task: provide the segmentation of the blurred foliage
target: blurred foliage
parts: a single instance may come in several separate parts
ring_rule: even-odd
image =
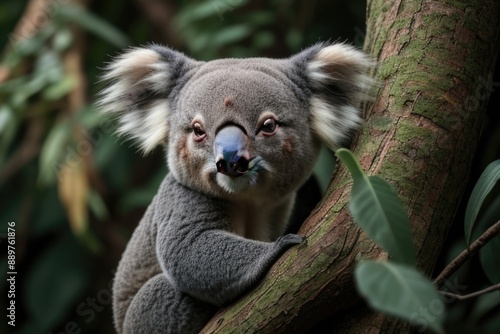
[[[113,333],[110,300],[110,286],[115,268],[127,241],[166,173],[163,150],[159,149],[143,158],[127,143],[120,143],[113,134],[114,126],[103,121],[92,106],[93,98],[99,89],[99,75],[104,64],[126,46],[158,42],[175,47],[198,59],[257,56],[286,57],[317,41],[349,41],[359,45],[363,43],[365,1],[324,1],[288,0],[256,1],[240,0],[166,1],[157,9],[148,8],[149,1],[90,1],[87,9],[67,5],[70,0],[46,0],[48,4],[37,21],[27,23],[23,14],[28,0],[0,2],[0,28],[7,33],[0,36],[2,55],[0,66],[0,195],[2,199],[0,225],[13,220],[16,224],[16,333],[76,333],[80,328],[83,333]],[[497,114],[489,112],[475,171],[482,171],[487,163],[499,156],[500,128]],[[325,184],[333,168],[331,153],[325,151],[316,170]],[[23,22],[35,28],[36,34],[15,34],[16,27]],[[75,51],[83,58],[82,74],[73,66]],[[491,315],[484,306],[472,304],[461,315],[472,307],[480,308],[485,314],[480,320]],[[7,272],[7,259],[1,256],[0,272]],[[13,332],[3,320],[0,324],[0,332]],[[6,280],[0,280],[2,295],[6,295]],[[489,109],[499,105],[497,91]],[[479,278],[477,285],[484,284],[485,278]],[[79,94],[84,97],[83,101],[74,98]]]

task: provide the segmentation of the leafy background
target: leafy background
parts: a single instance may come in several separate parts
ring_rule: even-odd
[[[19,0],[0,3],[0,45],[3,50],[0,67],[0,222],[4,234],[9,221],[16,221],[16,333],[113,333],[110,299],[110,284],[118,261],[127,241],[166,172],[162,149],[142,158],[129,143],[123,143],[113,136],[113,126],[100,119],[91,105],[100,86],[98,79],[104,64],[126,46],[155,42],[163,43],[183,51],[195,58],[205,60],[223,57],[244,57],[253,56],[286,57],[317,41],[348,41],[361,46],[364,38],[364,1],[337,1],[275,0],[271,1],[219,0],[157,2],[144,0],[128,1],[90,1],[87,11],[62,5],[70,0],[52,0],[44,12],[49,19],[35,22],[40,31],[32,38],[19,38],[13,34],[29,1]],[[492,88],[487,83],[480,89],[492,92],[488,114],[472,173],[468,196],[480,173],[488,163],[500,157],[499,77],[497,72]],[[500,312],[500,299],[497,293],[474,301],[449,303],[447,327],[452,329],[491,323]],[[465,246],[462,218],[465,210],[463,203],[437,266],[441,267]],[[476,256],[457,275],[458,281],[472,291],[491,284],[481,270]],[[324,187],[332,170],[332,155],[325,151],[315,169]],[[85,64],[82,73],[73,70],[69,56],[75,48]],[[0,281],[2,309],[7,291],[6,279]],[[487,201],[497,203],[500,192],[497,186]],[[7,272],[7,259],[2,251],[0,272]],[[0,332],[14,332],[3,319],[0,323]],[[81,102],[71,99],[76,90],[80,92]]]

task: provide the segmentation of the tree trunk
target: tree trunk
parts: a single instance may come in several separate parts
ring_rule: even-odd
[[[379,62],[377,77],[381,83],[378,99],[366,110],[364,127],[354,142],[353,149],[367,174],[380,174],[394,186],[408,210],[417,253],[417,266],[427,274],[432,271],[463,192],[476,147],[487,101],[493,69],[499,48],[500,4],[497,0],[459,2],[453,1],[394,1],[368,0],[366,48]],[[351,180],[347,171],[341,166],[331,183],[325,197],[302,227],[299,233],[307,237],[307,243],[294,248],[285,254],[256,289],[214,317],[204,329],[204,333],[221,332],[253,333],[303,332],[309,329],[323,317],[336,314],[330,330],[336,333],[387,333],[408,330],[408,325],[364,308],[351,306],[359,300],[353,284],[352,273],[359,258],[379,259],[387,257],[352,221],[347,205],[350,194]]]

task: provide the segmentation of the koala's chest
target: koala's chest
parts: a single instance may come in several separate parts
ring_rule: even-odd
[[[270,241],[269,217],[269,208],[254,204],[255,203],[234,203],[230,205],[230,219],[231,231],[236,234],[247,238],[266,241]]]
[[[272,241],[284,233],[286,228],[289,215],[288,210],[281,205],[271,205],[274,203],[256,202],[241,202],[230,204],[230,219],[231,231],[236,234],[246,238],[263,241]]]

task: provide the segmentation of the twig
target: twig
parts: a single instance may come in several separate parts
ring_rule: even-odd
[[[500,233],[500,220],[492,226],[483,233],[476,241],[471,244],[469,250],[466,249],[462,252],[450,263],[446,266],[434,281],[434,285],[439,289],[445,281],[447,279],[467,260],[478,250],[484,246],[487,242],[496,236]]]
[[[476,297],[493,291],[500,290],[500,284],[496,284],[496,285],[491,286],[482,290],[476,291],[476,292],[465,295],[461,295],[449,292],[443,291],[439,291],[439,293],[445,296],[454,298],[458,300],[464,300]]]

